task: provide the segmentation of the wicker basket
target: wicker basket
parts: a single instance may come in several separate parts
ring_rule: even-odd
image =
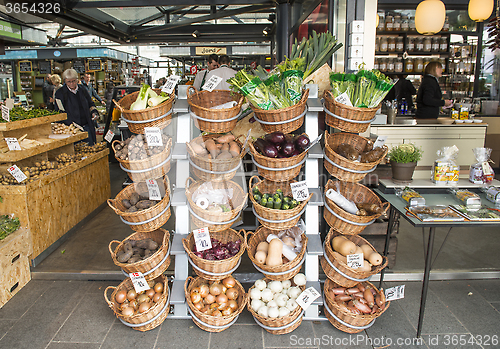
[[[253,162],[257,168],[259,175],[269,180],[278,182],[291,180],[298,176],[303,165],[306,159],[307,152],[305,151],[296,156],[285,158],[270,158],[259,153],[254,147],[251,141],[249,144]]]
[[[324,292],[324,297],[325,301],[324,306],[324,313],[332,325],[338,329],[347,333],[358,333],[370,327],[374,324],[376,318],[383,314],[390,306],[390,301],[386,303],[383,310],[372,314],[353,314],[348,310],[342,309],[332,297],[331,292]],[[328,290],[341,286],[336,284],[329,279],[326,279],[324,286],[324,290]],[[369,286],[378,291],[374,285],[368,282],[364,282],[362,285]]]
[[[352,182],[356,182],[360,181],[369,173],[374,171],[378,165],[386,155],[388,151],[387,146],[384,146],[385,151],[383,156],[375,162],[366,163],[356,162],[348,159],[336,153],[336,150],[339,145],[345,143],[350,144],[356,148],[360,152],[364,150],[369,139],[354,134],[344,133],[334,133],[329,135],[327,131],[325,131],[325,143],[324,166],[331,175],[341,180]]]
[[[238,119],[241,114],[241,109],[244,99],[240,94],[236,94],[228,90],[198,91],[193,87],[188,90],[188,95],[187,99],[190,107],[190,114],[194,121],[195,126],[204,132],[217,133],[225,133],[231,131],[236,126]],[[213,107],[232,101],[236,101],[237,105],[231,108],[219,109],[209,109]]]
[[[153,281],[163,283],[164,287],[163,295],[160,301],[153,306],[146,312],[127,317],[122,315],[120,309],[119,304],[114,301],[116,294],[124,289],[126,291],[134,288],[131,279],[127,278],[121,283],[117,287],[109,286],[105,289],[104,294],[105,299],[108,305],[114,312],[118,319],[125,325],[139,331],[147,331],[155,328],[163,322],[169,313],[170,307],[170,290],[169,290],[167,278],[162,275]],[[110,300],[107,295],[109,290],[113,290]]]
[[[241,283],[236,280],[236,285],[233,287],[238,290],[238,309],[228,316],[217,317],[209,315],[203,313],[195,307],[191,300],[190,293],[193,288],[199,286],[203,283],[209,283],[205,279],[198,277],[199,278],[187,277],[184,287],[186,302],[189,307],[188,309],[194,323],[203,330],[210,332],[222,332],[236,322],[239,316],[245,307],[247,300],[245,290],[241,284]]]
[[[246,152],[242,144],[237,137],[236,141],[241,149],[240,155],[229,159],[210,159],[197,155],[195,151],[191,148],[190,142],[186,142],[186,147],[189,155],[188,159],[190,163],[191,170],[197,178],[207,181],[214,181],[229,180],[234,177],[241,163],[241,160]],[[203,141],[212,138],[216,138],[220,136],[220,134],[206,134],[198,137],[192,140],[192,142],[202,137]]]
[[[257,270],[265,275],[268,279],[281,281],[290,279],[299,273],[301,267],[305,260],[305,253],[308,240],[306,234],[302,233],[302,247],[296,258],[292,261],[288,261],[280,266],[270,267],[260,263],[254,258],[257,246],[260,242],[265,241],[269,234],[273,234],[276,232],[260,226],[254,233],[248,231],[245,235],[248,256]],[[253,235],[250,238],[249,235]]]
[[[123,222],[131,227],[132,230],[139,232],[149,232],[157,229],[163,226],[167,222],[171,215],[170,206],[170,185],[168,177],[164,177],[165,195],[161,201],[152,207],[138,212],[126,212],[126,209],[122,202],[123,199],[129,199],[138,184],[133,184],[128,186],[118,193],[115,199],[108,199],[107,202],[110,207],[118,214]]]
[[[170,254],[170,235],[168,231],[161,228],[151,232],[138,232],[131,235],[121,242],[116,240],[111,241],[108,247],[114,263],[125,273],[141,272],[147,280],[154,279],[163,273],[169,266],[171,261]],[[119,251],[123,250],[123,245],[130,240],[137,240],[146,239],[149,238],[158,243],[159,247],[157,251],[153,255],[146,259],[132,264],[119,262],[116,256]],[[111,245],[118,242],[118,246],[113,250]]]
[[[374,121],[376,112],[380,107],[380,105],[374,108],[363,108],[353,107],[337,102],[330,91],[326,91],[324,99],[325,123],[330,126],[345,132],[361,133],[366,131],[372,121]]]
[[[296,130],[302,126],[304,121],[307,110],[307,106],[306,104],[310,90],[306,89],[303,93],[301,100],[296,104],[286,108],[274,110],[262,110],[251,105],[251,107],[254,112],[254,117],[261,125],[263,130],[267,133],[278,131],[285,133],[289,133]]]
[[[242,188],[236,183],[232,181],[215,181],[211,182],[214,189],[233,189],[233,197],[230,203],[232,210],[227,212],[217,213],[213,213],[201,208],[192,200],[192,196],[199,186],[206,182],[202,181],[198,181],[188,186],[189,181],[195,181],[190,177],[186,180],[185,192],[189,203],[188,208],[190,212],[191,220],[196,227],[200,228],[208,226],[210,232],[223,231],[231,227],[233,223],[237,220],[240,213],[246,203],[248,194],[244,192]]]
[[[326,276],[336,283],[344,287],[351,287],[361,282],[369,280],[373,275],[377,274],[388,265],[387,257],[383,257],[383,262],[377,266],[373,266],[371,272],[364,272],[349,268],[343,261],[338,258],[336,258],[330,241],[336,236],[343,235],[332,228],[325,239],[324,244],[324,254],[321,260],[321,265]],[[362,244],[368,244],[375,252],[375,248],[365,239],[357,235],[344,235],[348,239],[359,245]]]
[[[342,234],[359,234],[369,225],[387,211],[390,206],[388,202],[382,203],[379,197],[368,188],[358,183],[340,181],[334,182],[330,178],[325,187],[325,194],[324,199],[325,203],[324,214],[324,218],[330,227],[342,232]],[[330,189],[336,190],[335,183],[339,183],[340,192],[345,198],[356,203],[364,203],[375,204],[383,209],[382,213],[368,216],[361,216],[349,213],[341,208],[326,196],[326,192]]]
[[[237,232],[232,229],[228,229],[220,232],[210,232],[210,237],[218,240],[224,243],[231,241],[235,241],[239,239],[241,242],[240,249],[235,256],[222,260],[207,260],[197,256],[192,252],[196,249],[193,233],[191,233],[184,239],[182,239],[182,243],[185,250],[188,255],[189,261],[197,275],[205,279],[215,281],[220,280],[228,276],[236,270],[240,263],[240,260],[246,248],[246,242],[242,234],[246,234],[244,230]]]
[[[160,178],[167,175],[171,167],[171,160],[172,140],[170,137],[162,152],[149,157],[143,160],[122,160],[118,158],[117,159],[120,163],[120,168],[127,173],[130,179],[135,182],[146,181],[144,180]],[[120,142],[116,139],[112,144],[114,152],[116,145]]]
[[[305,206],[312,196],[312,192],[308,198],[292,209],[287,210],[271,209],[260,205],[260,203],[257,203],[252,194],[250,197],[253,207],[253,212],[261,224],[265,227],[272,230],[284,230],[296,226],[300,218],[305,210]],[[282,190],[285,196],[291,196],[291,192],[290,183],[294,183],[296,181],[280,182],[274,182],[266,180],[260,180],[258,176],[252,176],[249,181],[249,192],[252,193],[255,186],[257,186],[262,193],[274,193],[278,188]],[[259,180],[256,184],[252,185],[254,178]]]
[[[171,123],[173,110],[172,106],[175,99],[175,93],[171,94],[168,100],[155,107],[147,108],[142,110],[134,111],[129,110],[132,103],[135,102],[140,91],[135,92],[127,95],[118,101],[119,102],[114,101],[116,105],[121,112],[122,118],[127,124],[130,131],[134,133],[140,134],[144,133],[144,127],[157,127],[161,129],[165,128]],[[153,89],[157,94],[161,93],[161,89]]]
[[[251,290],[256,286],[252,286],[249,290],[247,294],[247,309],[251,314],[258,325],[265,329],[268,333],[279,335],[283,334],[287,334],[291,332],[297,328],[301,324],[304,312],[300,306],[296,308],[288,315],[284,317],[273,318],[263,317],[258,314],[252,309],[250,296]],[[266,278],[265,278],[266,283],[272,281]],[[306,286],[300,286],[301,289],[304,290]],[[293,280],[292,281],[292,285],[294,285]]]

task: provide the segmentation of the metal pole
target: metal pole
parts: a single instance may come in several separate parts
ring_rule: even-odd
[[[475,65],[474,76],[473,91],[472,98],[476,98],[478,96],[479,84],[479,77],[481,73],[481,63],[483,46],[483,42],[482,37],[483,39],[484,24],[483,22],[479,22],[478,24],[477,22],[477,27],[478,39],[476,53],[476,61]]]
[[[276,57],[277,61],[281,61],[284,59],[285,55],[288,56],[289,44],[289,32],[290,26],[289,22],[290,10],[290,4],[287,2],[282,2],[277,5],[276,12],[277,23],[276,32],[276,53],[277,51]]]
[[[430,277],[430,272],[432,263],[433,245],[434,243],[435,227],[430,227],[429,232],[427,251],[423,281],[420,307],[418,323],[417,332],[417,338],[421,336],[422,331],[424,315],[427,294],[429,281]]]

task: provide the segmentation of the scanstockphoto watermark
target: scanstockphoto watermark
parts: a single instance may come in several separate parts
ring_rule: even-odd
[[[399,347],[410,346],[417,346],[424,345],[424,340],[421,338],[405,338],[401,337],[399,338],[383,337],[385,336],[377,337],[369,337],[363,334],[358,334],[356,335],[350,335],[346,337],[338,337],[330,335],[324,335],[320,337],[301,337],[296,335],[292,335],[289,337],[290,341],[289,342],[291,346],[357,346],[366,345],[376,347],[382,347],[395,346]]]

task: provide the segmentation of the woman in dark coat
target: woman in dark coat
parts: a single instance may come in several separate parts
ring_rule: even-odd
[[[56,107],[67,114],[67,120],[63,121],[65,124],[69,125],[75,123],[83,127],[89,136],[86,140],[90,146],[96,143],[96,133],[93,121],[99,115],[91,98],[87,89],[82,85],[78,83],[78,73],[73,69],[66,69],[62,75],[65,83],[62,87],[58,89],[55,95]]]
[[[442,93],[439,85],[438,78],[442,76],[443,69],[441,63],[437,61],[433,61],[428,63],[425,69],[425,73],[418,91],[416,100],[417,104],[416,118],[431,119],[436,119],[439,115],[439,108],[443,106],[450,106],[453,101],[451,100],[442,100]]]

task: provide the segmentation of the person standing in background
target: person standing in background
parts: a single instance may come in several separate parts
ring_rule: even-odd
[[[51,98],[50,99],[50,104],[51,102],[54,106],[55,100],[55,94],[58,89],[62,87],[61,81],[62,83],[61,77],[57,74],[53,74],[55,75],[51,75],[50,82],[52,83],[53,87],[53,94]]]
[[[112,103],[114,87],[114,83],[112,82],[108,82],[106,87],[105,96],[104,95],[106,102],[106,112],[108,113]]]
[[[207,81],[213,76],[217,76],[223,79],[214,89],[226,90],[230,90],[230,86],[227,80],[235,76],[236,72],[234,69],[230,68],[230,58],[226,55],[221,55],[219,58],[220,67],[216,69],[210,71],[207,75],[206,79]]]
[[[430,61],[425,68],[424,76],[418,90],[416,102],[417,104],[416,118],[438,119],[439,113],[439,108],[443,106],[451,106],[453,102],[452,100],[442,100],[442,93],[439,85],[438,78],[442,76],[443,69],[441,63],[437,61]]]
[[[48,110],[54,110],[54,103],[50,101],[53,96],[54,88],[50,81],[51,77],[51,74],[47,74],[44,81],[42,89],[43,98],[43,102]]]
[[[413,110],[414,106],[413,101],[413,95],[417,95],[417,92],[411,81],[407,79],[405,75],[398,75],[399,79],[396,83],[393,88],[395,92],[395,98],[398,102],[399,105],[404,98],[407,103],[408,112],[409,111]]]
[[[95,97],[101,104],[104,104],[103,100],[101,98],[97,93],[97,92],[94,88],[90,82],[90,74],[86,73],[85,73],[81,82],[82,85],[86,88],[89,93],[89,94],[91,97]]]
[[[194,81],[193,86],[199,91],[206,81],[208,81],[207,76],[209,72],[219,67],[218,57],[216,54],[212,54],[208,56],[208,58],[207,69],[202,70],[197,73]]]

